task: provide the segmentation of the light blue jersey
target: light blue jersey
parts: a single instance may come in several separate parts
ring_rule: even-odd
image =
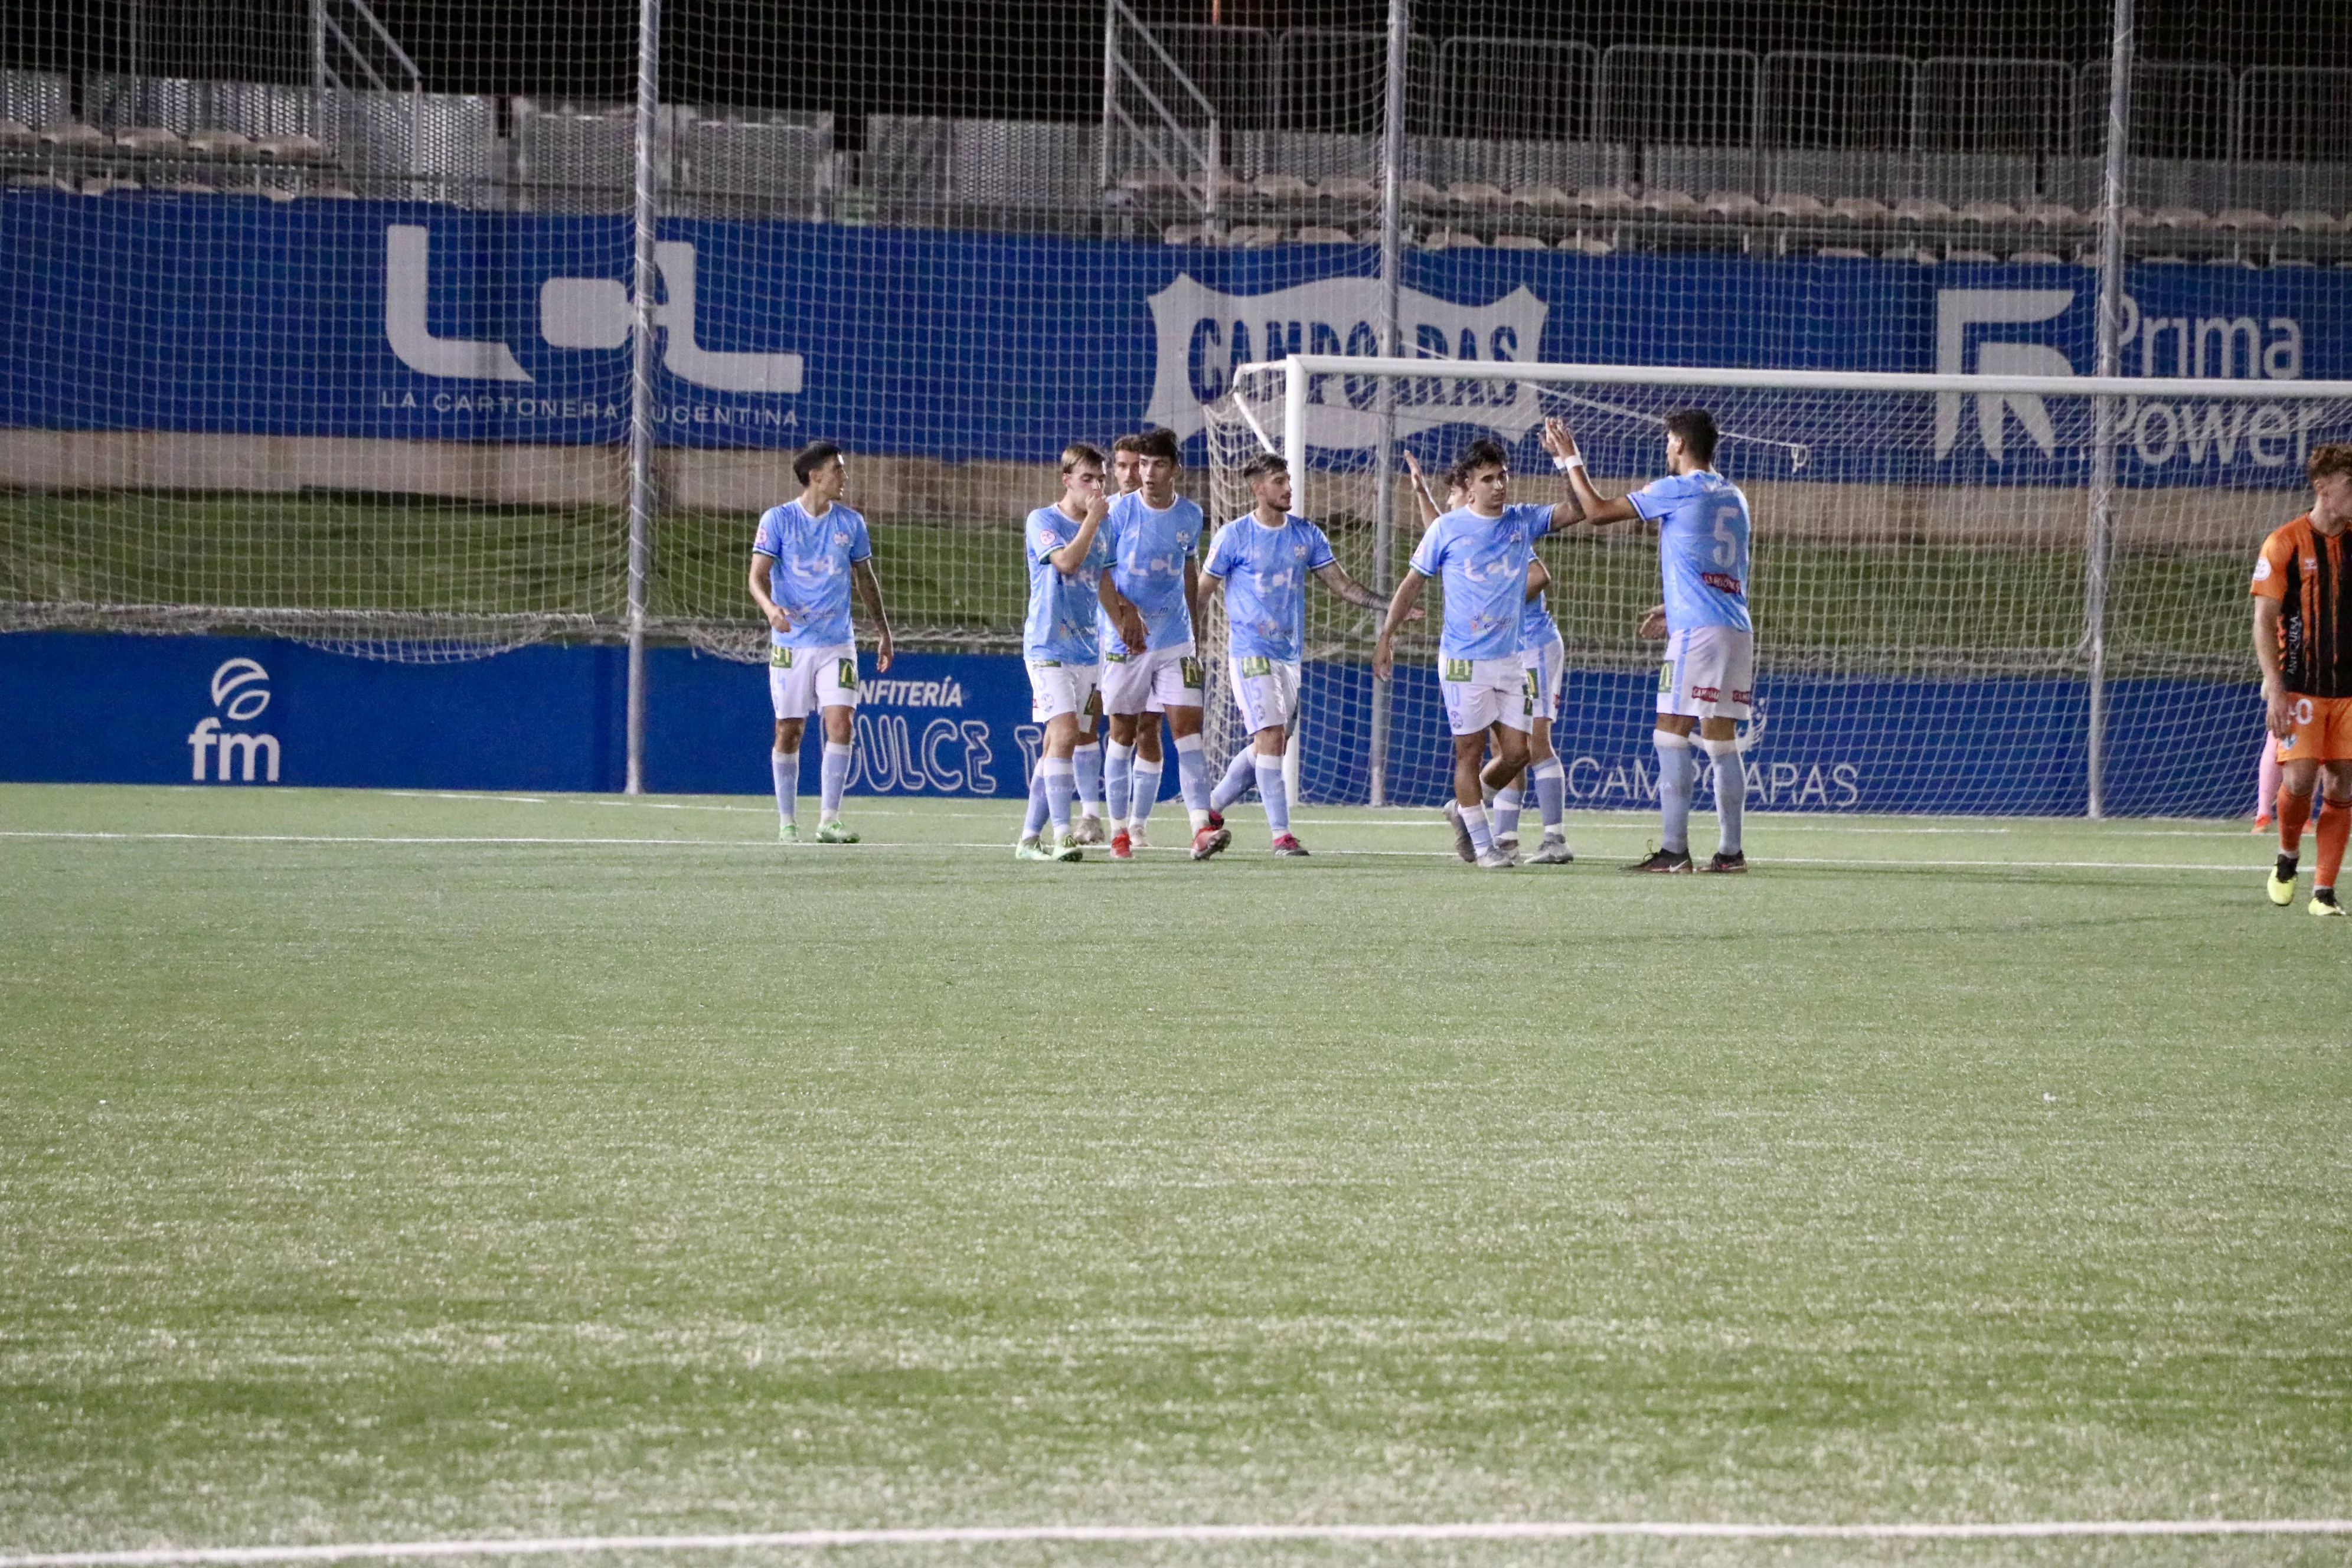
[[[1024,627],[1024,657],[1091,666],[1098,661],[1097,618],[1100,609],[1097,593],[1101,570],[1110,563],[1110,554],[1099,527],[1077,572],[1065,575],[1049,558],[1075,540],[1083,525],[1071,520],[1058,505],[1039,508],[1029,515],[1024,531],[1030,581],[1030,598]]]
[[[1704,626],[1721,626],[1743,631],[1753,631],[1746,597],[1751,515],[1744,494],[1716,471],[1701,470],[1689,474],[1662,478],[1627,498],[1641,517],[1657,523],[1667,626],[1674,632]]]
[[[1293,663],[1302,659],[1305,627],[1305,582],[1307,574],[1336,563],[1326,534],[1313,522],[1289,513],[1279,527],[1266,528],[1251,513],[1225,523],[1213,538],[1202,573],[1223,581],[1231,653],[1237,658],[1262,658]]]
[[[1523,651],[1540,648],[1561,640],[1557,626],[1548,608],[1546,594],[1538,594],[1524,602],[1520,629],[1519,646]]]
[[[1149,507],[1139,490],[1114,499],[1098,533],[1108,548],[1115,586],[1138,607],[1145,623],[1149,649],[1176,647],[1192,640],[1192,630],[1185,592],[1185,563],[1197,555],[1204,518],[1197,503],[1179,495],[1164,511]],[[1128,648],[1106,618],[1103,635],[1106,652],[1133,655],[1146,650]]]
[[[1499,517],[1488,519],[1465,507],[1442,515],[1425,531],[1411,562],[1412,570],[1440,580],[1444,602],[1440,653],[1449,658],[1497,659],[1516,657],[1521,645],[1528,565],[1532,558],[1532,542],[1549,531],[1551,507],[1535,504],[1507,506]]]
[[[775,646],[818,647],[848,644],[854,640],[850,616],[850,567],[871,557],[871,546],[866,523],[858,512],[835,501],[821,517],[812,518],[797,500],[770,509],[761,519],[754,544],[755,553],[772,556],[770,595],[791,617],[792,630],[771,633]]]

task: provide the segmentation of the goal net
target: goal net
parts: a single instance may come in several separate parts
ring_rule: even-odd
[[[2291,382],[2140,381],[2106,401],[2112,439],[2101,442],[2100,398],[2052,377],[1945,377],[1356,361],[1311,357],[1245,368],[1208,414],[1213,496],[1221,520],[1248,508],[1239,467],[1262,449],[1293,454],[1297,510],[1322,523],[1348,571],[1386,594],[1405,569],[1423,521],[1403,459],[1412,453],[1444,505],[1444,470],[1469,440],[1491,437],[1512,452],[1515,500],[1552,502],[1570,494],[1538,442],[1547,416],[1571,427],[1604,496],[1631,491],[1664,472],[1663,418],[1681,407],[1708,408],[1723,435],[1715,465],[1747,493],[1754,518],[1748,598],[1758,630],[1757,704],[1742,736],[1752,804],[1767,809],[2208,816],[2240,813],[2252,795],[2262,725],[2245,584],[2263,535],[2308,506],[2304,461],[2316,444],[2352,439],[2352,388]],[[1574,808],[1646,807],[1655,797],[1649,737],[1662,647],[1635,635],[1643,610],[1662,598],[1655,530],[1636,522],[1569,530],[1539,543],[1568,671],[1554,737]],[[1440,595],[1431,584],[1429,619],[1400,635],[1393,679],[1371,679],[1376,617],[1313,591],[1297,773],[1306,800],[1429,805],[1445,797],[1450,741],[1433,670]],[[1211,735],[1221,757],[1244,742],[1227,701]]]

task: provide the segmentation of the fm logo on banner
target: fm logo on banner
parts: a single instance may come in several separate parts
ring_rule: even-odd
[[[232,658],[216,668],[210,681],[210,697],[220,714],[208,715],[198,721],[185,742],[192,751],[192,781],[206,782],[208,763],[217,756],[215,781],[231,782],[233,763],[242,759],[241,782],[257,782],[257,761],[263,764],[263,780],[276,784],[280,776],[280,748],[278,737],[268,733],[222,732],[221,715],[240,724],[258,717],[270,704],[269,677],[264,666],[249,658]]]
[[[1204,428],[1203,406],[1229,392],[1234,368],[1299,353],[1375,355],[1383,285],[1375,278],[1332,278],[1257,295],[1226,295],[1185,274],[1149,300],[1156,328],[1157,354],[1149,419],[1187,437]],[[1538,357],[1549,306],[1523,285],[1490,304],[1467,307],[1405,288],[1399,292],[1400,349],[1407,354],[1434,360],[1519,362]],[[1407,434],[1454,424],[1482,425],[1515,440],[1540,424],[1543,414],[1533,386],[1521,383],[1457,380],[1401,385],[1397,428]],[[1381,438],[1373,379],[1320,374],[1310,379],[1308,443],[1328,449],[1367,449]]]

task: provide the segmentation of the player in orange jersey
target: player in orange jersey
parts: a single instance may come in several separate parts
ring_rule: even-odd
[[[2352,826],[2352,593],[2345,592],[2344,574],[2352,565],[2346,529],[2352,524],[2352,444],[2326,444],[2311,450],[2306,469],[2315,497],[2310,510],[2273,532],[2264,542],[2252,576],[2255,650],[2262,668],[2267,727],[2275,741],[2283,779],[2276,805],[2281,849],[2267,888],[2272,901],[2283,907],[2293,902],[2302,834],[2311,813],[2315,784],[2325,783],[2317,826],[2319,855],[2309,913],[2344,917],[2334,889]]]

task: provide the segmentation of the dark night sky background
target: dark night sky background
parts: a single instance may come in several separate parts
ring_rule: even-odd
[[[1099,108],[1102,7],[1092,0],[803,0],[788,5],[737,0],[670,0],[666,6],[664,96],[675,101],[851,111],[1087,119]],[[1884,0],[1687,0],[1669,5],[1628,6],[1616,0],[1471,4],[1465,0],[1418,0],[1414,30],[1432,38],[1472,34],[1694,46],[2094,59],[2105,54],[2108,0],[1993,0],[1910,6]],[[0,59],[21,68],[123,69],[136,43],[154,74],[294,80],[306,78],[306,7],[301,0],[12,0],[0,5]],[[374,0],[437,90],[619,100],[633,92],[635,4],[610,0]],[[2248,64],[2327,65],[2345,59],[2345,0],[2139,0],[2142,58]],[[1277,29],[1304,25],[1379,30],[1385,0],[1223,0],[1223,21]],[[1210,0],[1135,0],[1152,21],[1207,22]]]

